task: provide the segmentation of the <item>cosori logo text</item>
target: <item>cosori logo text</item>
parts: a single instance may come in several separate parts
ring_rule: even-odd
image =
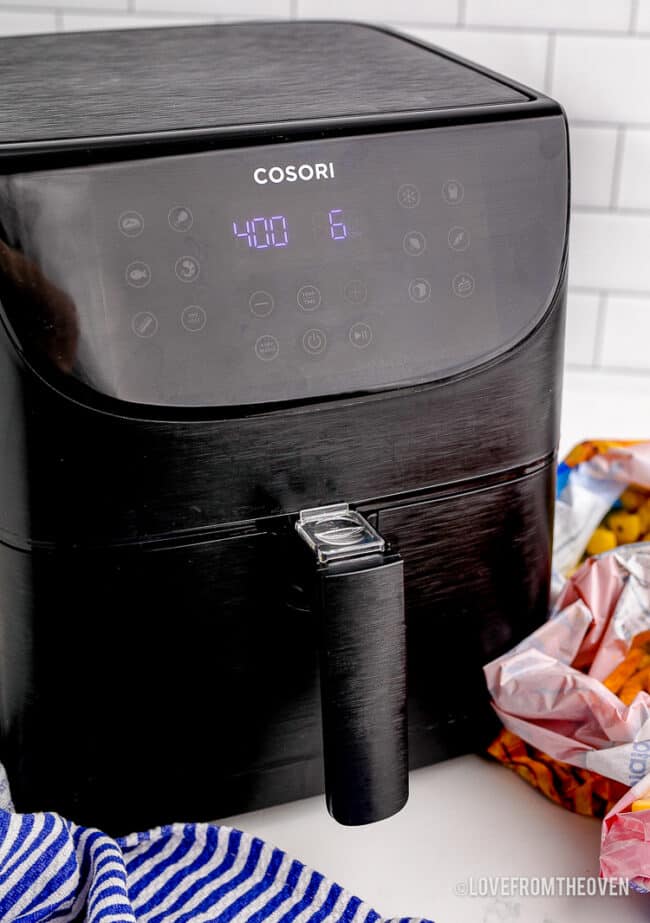
[[[311,164],[305,163],[297,166],[292,164],[281,166],[273,166],[269,168],[259,167],[252,172],[255,183],[262,185],[269,183],[277,184],[285,182],[290,182],[335,179],[334,166],[332,162],[320,162]]]

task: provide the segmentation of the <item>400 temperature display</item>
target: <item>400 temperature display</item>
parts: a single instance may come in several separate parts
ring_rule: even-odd
[[[287,218],[282,215],[269,216],[261,216],[232,222],[234,238],[246,239],[250,249],[260,250],[272,248],[283,248],[288,246],[290,242],[289,228]],[[343,219],[343,210],[338,208],[328,211],[328,217],[330,238],[336,241],[348,239],[348,229]]]

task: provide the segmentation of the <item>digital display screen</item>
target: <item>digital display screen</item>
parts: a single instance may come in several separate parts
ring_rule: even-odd
[[[7,177],[0,193],[0,227],[8,244],[24,255],[28,266],[73,305],[78,331],[71,373],[100,391],[130,401],[175,406],[229,406],[290,401],[432,381],[471,367],[507,349],[539,322],[557,283],[564,246],[567,203],[566,135],[560,116],[540,119],[439,128],[220,151]]]
[[[249,249],[259,250],[283,248],[289,246],[290,238],[287,216],[281,215],[260,216],[232,222],[233,234],[236,239],[245,239]],[[333,208],[327,214],[327,229],[330,239],[336,241],[341,241],[360,236],[359,221],[353,215],[346,215],[342,208]],[[295,241],[296,228],[292,226],[291,237]]]

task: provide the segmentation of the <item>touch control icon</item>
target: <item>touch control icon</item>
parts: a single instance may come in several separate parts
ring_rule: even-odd
[[[344,288],[344,295],[347,301],[353,304],[361,304],[365,302],[368,294],[366,285],[363,281],[354,279],[348,282]]]
[[[263,361],[272,361],[279,355],[279,342],[275,337],[269,334],[266,334],[259,337],[256,342],[254,348],[255,353],[258,358]]]
[[[136,211],[126,211],[119,216],[118,225],[120,232],[127,237],[137,237],[144,231],[144,220],[141,214]]]
[[[403,249],[408,255],[417,256],[425,252],[426,248],[426,238],[421,232],[415,231],[410,231],[403,237]]]
[[[188,256],[183,256],[178,259],[175,265],[175,274],[180,281],[187,282],[193,282],[198,278],[200,271],[200,266],[198,262],[194,257]]]
[[[327,337],[323,330],[316,328],[312,328],[304,333],[302,340],[302,344],[305,351],[312,356],[317,356],[323,353],[327,344]]]
[[[419,190],[414,184],[408,183],[404,183],[398,189],[397,196],[399,204],[405,208],[412,208],[416,207],[420,204],[421,198]]]
[[[186,232],[193,226],[193,216],[190,210],[184,206],[176,206],[171,208],[168,214],[168,222],[172,230],[179,232]]]
[[[322,302],[322,298],[320,290],[315,286],[311,284],[306,284],[299,289],[297,295],[297,302],[299,306],[303,311],[310,312],[316,310]]]
[[[471,274],[463,272],[453,277],[452,284],[453,291],[456,296],[465,298],[470,296],[474,292],[475,284],[475,280]]]
[[[361,350],[371,344],[373,336],[372,330],[368,324],[362,322],[358,322],[351,326],[348,334],[351,344]]]
[[[452,205],[460,204],[463,200],[464,196],[464,187],[460,182],[454,179],[450,179],[443,184],[442,189],[442,195],[443,199],[447,204]]]
[[[177,278],[184,282],[193,282],[198,279],[201,268],[198,260],[195,260],[193,256],[183,256],[177,260],[174,269]]]
[[[150,312],[139,312],[132,318],[132,330],[138,337],[147,338],[154,336],[158,329],[158,321],[155,315]]]
[[[458,226],[453,226],[448,233],[448,243],[450,248],[455,251],[460,252],[467,250],[470,244],[470,237],[469,233],[465,228]]]
[[[272,312],[274,308],[274,299],[271,294],[263,290],[259,290],[252,293],[249,299],[249,307],[254,316],[261,318],[269,316]]]
[[[429,300],[431,293],[431,286],[428,280],[424,279],[414,279],[409,282],[408,288],[409,298],[416,303],[421,303]]]
[[[181,315],[181,321],[183,328],[189,332],[196,332],[200,331],[205,327],[207,320],[207,316],[205,310],[201,307],[197,305],[190,305],[184,309]]]
[[[126,271],[126,279],[129,285],[136,288],[142,288],[148,285],[151,280],[151,271],[149,266],[145,262],[135,261],[128,265]]]

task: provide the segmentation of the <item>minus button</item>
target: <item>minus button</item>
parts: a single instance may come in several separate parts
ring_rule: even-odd
[[[249,299],[249,303],[250,309],[253,315],[260,318],[268,317],[272,312],[274,308],[274,299],[272,295],[265,291],[260,290],[253,292]]]

